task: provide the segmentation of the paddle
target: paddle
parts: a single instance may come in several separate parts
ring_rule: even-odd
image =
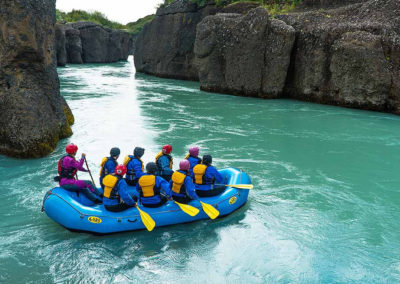
[[[238,184],[234,185],[226,185],[224,186],[230,187],[242,189],[253,189],[253,185],[251,184]]]
[[[218,217],[220,213],[218,210],[211,205],[203,202],[199,200],[199,201],[201,204],[204,212],[212,219],[214,219]]]
[[[154,228],[156,224],[154,220],[153,220],[149,214],[143,211],[139,208],[138,204],[136,204],[136,208],[138,209],[141,219],[143,223],[147,229],[148,231],[152,231]]]
[[[95,183],[90,170],[86,159],[86,155],[84,158],[86,166],[88,170],[88,172],[90,176],[94,186],[97,188],[96,184]]]
[[[196,208],[192,206],[185,204],[180,203],[176,201],[174,201],[180,208],[182,211],[191,216],[195,216],[199,213],[199,209]]]

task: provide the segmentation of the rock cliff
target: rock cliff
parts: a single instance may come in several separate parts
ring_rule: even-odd
[[[73,122],[73,117],[69,108],[59,91],[59,82],[56,70],[55,35],[55,0],[0,0],[0,128],[0,153],[17,157],[39,157],[50,153],[56,146],[59,139],[72,135],[70,126]]]
[[[77,22],[75,23],[69,23],[61,26],[60,29],[64,30],[63,36],[60,32],[60,36],[56,38],[57,50],[58,66],[62,66],[66,63],[105,63],[116,62],[120,60],[126,60],[131,53],[132,55],[133,43],[133,38],[126,32],[119,30],[113,30],[91,22]],[[63,53],[65,49],[66,61],[63,61]]]
[[[204,7],[199,7],[184,0],[179,0],[168,6],[158,10],[156,19],[152,23],[147,25],[138,38],[135,59],[137,71],[164,77],[199,80],[201,89],[210,91],[267,98],[289,98],[356,108],[390,112],[400,114],[400,0],[305,0],[294,12],[284,15],[270,17],[264,9],[241,3],[223,8],[218,8],[209,3]]]

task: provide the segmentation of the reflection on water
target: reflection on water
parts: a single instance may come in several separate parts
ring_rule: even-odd
[[[286,100],[263,100],[199,92],[198,83],[162,79],[135,73],[132,61],[105,65],[73,65],[59,69],[62,93],[75,114],[74,136],[61,142],[55,153],[45,158],[33,160],[18,160],[0,156],[0,195],[3,205],[0,209],[0,282],[77,282],[81,281],[124,282],[210,282],[214,283],[239,282],[254,283],[277,282],[327,283],[338,282],[398,282],[400,278],[400,239],[399,210],[400,118],[392,115],[339,108]],[[42,198],[46,190],[55,185],[51,178],[56,174],[56,164],[68,142],[74,142],[87,154],[90,166],[97,177],[101,159],[114,146],[120,146],[123,156],[132,152],[135,146],[146,147],[144,161],[151,161],[164,143],[172,143],[176,166],[190,145],[200,145],[202,153],[212,153],[217,167],[239,167],[249,173],[255,186],[249,197],[248,204],[232,215],[219,220],[198,222],[157,229],[150,233],[144,231],[119,234],[103,237],[72,233],[56,224],[40,212]]]

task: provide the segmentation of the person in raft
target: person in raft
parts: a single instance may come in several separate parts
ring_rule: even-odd
[[[103,179],[106,175],[114,173],[115,169],[118,164],[117,160],[119,157],[120,153],[120,149],[116,147],[115,147],[110,150],[110,157],[105,157],[103,158],[101,163],[100,178],[100,185],[104,190],[104,186],[102,181]]]
[[[184,160],[179,163],[179,170],[173,173],[170,183],[170,187],[172,192],[172,198],[176,201],[180,203],[188,203],[192,200],[200,199],[199,198],[196,193],[194,185],[189,171],[190,169],[190,163],[188,160]]]
[[[193,173],[192,177],[194,181],[197,195],[201,197],[208,197],[217,195],[221,193],[225,190],[225,185],[217,185],[214,183],[222,183],[224,180],[223,176],[221,175],[215,167],[211,165],[212,163],[212,155],[204,155],[202,160],[202,164],[196,165],[193,169]]]
[[[128,186],[126,182],[123,177],[126,173],[127,169],[125,165],[118,165],[115,169],[114,174],[109,174],[103,178],[104,192],[103,203],[105,207],[108,211],[116,212],[120,212],[132,207],[136,205],[135,201],[136,197],[131,197],[128,193]]]
[[[146,173],[140,177],[136,186],[136,189],[140,197],[141,204],[146,207],[158,207],[164,204],[168,199],[172,199],[171,190],[167,181],[160,177],[155,175],[157,170],[157,166],[154,162],[149,162],[146,166]]]
[[[155,161],[157,166],[157,170],[156,175],[161,177],[167,181],[170,181],[171,177],[173,173],[172,167],[173,165],[173,159],[171,155],[170,154],[172,151],[172,146],[170,145],[164,145],[161,152],[156,155]]]
[[[189,172],[192,173],[193,171],[194,166],[201,163],[202,162],[201,158],[198,157],[199,152],[199,148],[197,146],[189,148],[189,154],[184,158],[190,162],[190,167]]]
[[[124,164],[127,168],[126,178],[125,179],[128,185],[132,186],[136,186],[138,180],[143,174],[143,162],[140,158],[144,155],[145,149],[140,147],[135,147],[133,156],[131,155],[126,156],[124,160]]]
[[[61,187],[69,191],[76,192],[80,192],[84,194],[88,199],[96,203],[101,203],[101,194],[91,181],[85,180],[78,180],[76,175],[77,171],[88,172],[83,166],[86,154],[82,153],[81,158],[79,162],[74,159],[79,148],[76,145],[71,143],[66,146],[66,151],[67,155],[63,156],[58,163],[58,170],[59,176],[56,177],[54,181],[58,181]]]

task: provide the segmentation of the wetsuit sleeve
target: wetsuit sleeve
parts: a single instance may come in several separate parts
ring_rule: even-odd
[[[215,167],[210,167],[210,174],[214,177],[215,181],[215,183],[222,184],[224,180],[223,176],[221,175]]]
[[[195,191],[195,187],[190,177],[186,177],[185,179],[185,183],[186,191],[188,195],[191,199],[199,199]]]
[[[172,196],[172,192],[169,183],[164,179],[160,177],[156,177],[156,183],[157,187],[159,187],[170,199]]]
[[[121,180],[118,185],[118,191],[121,198],[124,202],[125,203],[129,205],[133,206],[135,205],[135,201],[132,198],[128,193],[127,185],[125,181],[123,180]]]
[[[137,179],[141,177],[143,175],[142,166],[141,168],[141,163],[139,161],[135,160],[132,164],[133,164],[132,167],[134,171],[135,175],[135,176]]]
[[[72,160],[71,158],[72,164],[72,166],[78,170],[80,171],[87,172],[87,171],[84,167],[83,169],[84,158],[81,158],[79,162],[75,160]]]

